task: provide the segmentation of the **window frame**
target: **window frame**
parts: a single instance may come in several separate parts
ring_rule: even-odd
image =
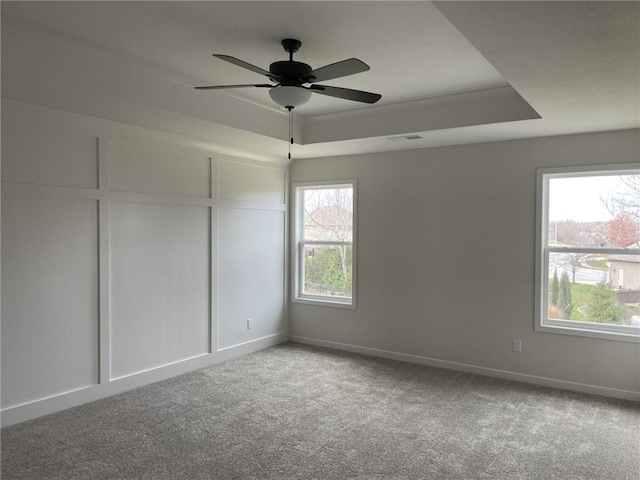
[[[357,181],[353,179],[310,182],[296,182],[292,184],[293,205],[292,252],[293,259],[292,264],[292,286],[293,290],[292,303],[319,305],[350,309],[356,309],[357,285]],[[352,242],[330,241],[320,241],[304,240],[304,218],[302,194],[305,190],[324,189],[331,189],[334,188],[351,188],[353,201],[352,232]],[[352,250],[352,297],[343,297],[303,293],[304,271],[304,251],[305,245],[350,245]]]
[[[573,320],[548,319],[549,282],[549,253],[591,253],[595,251],[602,254],[628,254],[636,249],[616,247],[575,247],[549,246],[548,218],[549,206],[549,180],[553,178],[569,178],[608,175],[639,174],[640,170],[637,164],[611,164],[607,165],[599,165],[547,168],[537,169],[536,203],[536,223],[535,294],[535,331],[640,343],[640,329],[634,327],[619,325],[598,324]]]

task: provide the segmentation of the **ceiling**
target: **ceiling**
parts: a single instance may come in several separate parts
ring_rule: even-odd
[[[2,97],[169,131],[266,159],[282,158],[287,149],[288,113],[272,102],[266,89],[195,91],[192,86],[266,82],[266,78],[210,56],[213,52],[230,55],[266,69],[271,62],[288,58],[280,44],[281,38],[299,38],[303,46],[294,58],[316,68],[351,57],[362,59],[372,70],[323,83],[381,93],[383,99],[373,106],[319,95],[295,110],[294,157],[300,158],[394,150],[529,137],[633,128],[640,127],[640,4],[636,2],[251,2],[180,1],[174,2],[49,2],[2,2]]]

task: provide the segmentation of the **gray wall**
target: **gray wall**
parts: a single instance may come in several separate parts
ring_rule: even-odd
[[[2,421],[6,425],[108,395],[284,341],[287,337],[285,265],[287,168],[229,157],[183,137],[122,124],[4,100],[2,106],[2,319],[1,331]],[[253,318],[253,329],[247,329],[247,318]]]
[[[635,343],[534,332],[534,275],[536,199],[536,168],[543,167],[637,162],[639,158],[639,131],[624,131],[450,147],[370,155],[294,161],[291,170],[292,181],[358,179],[358,309],[352,310],[293,304],[290,311],[290,333],[295,340],[569,388],[640,399],[640,345]],[[512,352],[512,339],[522,340],[522,353]]]

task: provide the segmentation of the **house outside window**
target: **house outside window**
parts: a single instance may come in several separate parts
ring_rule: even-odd
[[[640,341],[640,170],[636,165],[626,165],[555,169],[542,169],[538,171],[538,183],[536,311],[536,331],[542,331],[630,341]]]
[[[351,308],[355,308],[355,198],[356,188],[355,181],[342,182],[294,184],[294,191],[294,302],[321,304]]]

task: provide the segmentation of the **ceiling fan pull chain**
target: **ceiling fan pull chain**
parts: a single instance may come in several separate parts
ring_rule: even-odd
[[[293,108],[291,107],[287,107],[287,108],[289,112],[289,136],[290,140],[289,145],[288,159],[291,160],[291,144],[292,146],[294,142],[293,135]]]

